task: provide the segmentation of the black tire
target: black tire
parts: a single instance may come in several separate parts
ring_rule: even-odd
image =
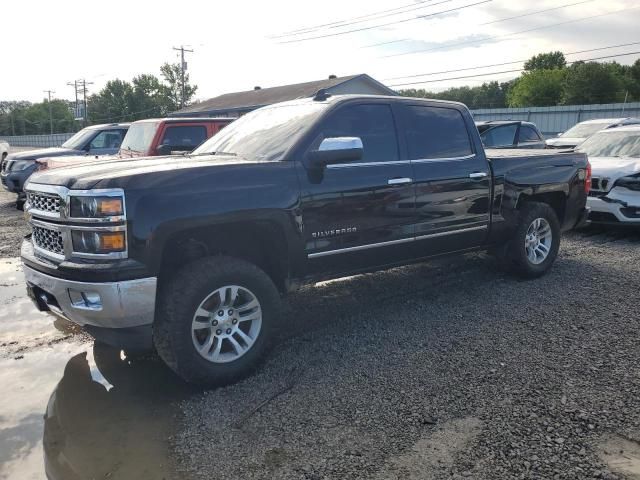
[[[188,382],[211,386],[219,386],[234,382],[248,375],[258,365],[269,345],[280,314],[280,298],[277,288],[265,272],[249,262],[231,257],[218,256],[203,259],[186,266],[162,287],[158,304],[158,312],[154,325],[154,343],[159,355],[171,369]],[[228,285],[236,285],[247,289],[253,293],[260,304],[262,319],[260,331],[252,346],[238,359],[225,363],[215,363],[206,359],[198,353],[193,342],[191,325],[194,314],[201,302],[217,289]]]
[[[20,211],[23,211],[24,209],[25,200],[20,198],[16,200],[16,209]]]
[[[561,235],[560,224],[555,212],[548,204],[536,202],[528,202],[521,208],[518,225],[511,239],[506,247],[505,252],[504,264],[514,273],[519,276],[525,278],[537,278],[543,275],[551,268],[557,256],[559,250]],[[551,244],[546,258],[542,262],[537,264],[532,262],[527,255],[525,245],[525,241],[529,227],[537,219],[544,219],[549,224],[551,231]]]

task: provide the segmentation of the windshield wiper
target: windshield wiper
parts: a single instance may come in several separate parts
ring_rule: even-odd
[[[188,156],[193,156],[218,155],[237,156],[237,153],[220,151],[215,151],[217,152],[202,152],[195,154],[197,153],[187,153]]]

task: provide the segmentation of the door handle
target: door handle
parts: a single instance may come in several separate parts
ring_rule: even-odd
[[[488,174],[485,172],[474,172],[469,174],[469,178],[474,179],[479,179],[487,177]]]
[[[410,178],[403,177],[405,178],[393,178],[388,180],[388,185],[399,185],[412,183],[413,180]]]

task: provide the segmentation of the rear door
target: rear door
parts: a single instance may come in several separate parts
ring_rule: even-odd
[[[360,137],[364,148],[363,158],[354,162],[330,165],[320,172],[310,171],[302,162],[298,162],[302,193],[301,206],[309,274],[344,272],[397,262],[408,257],[406,245],[413,240],[415,212],[411,165],[407,158],[401,161],[394,114],[389,102],[371,100],[363,103],[351,102],[340,105],[325,118],[311,134],[304,149],[305,153],[317,149],[323,139],[335,137]]]
[[[412,165],[416,197],[416,247],[418,256],[448,252],[478,246],[484,242],[488,230],[491,178],[489,166],[480,145],[474,144],[471,135],[477,135],[475,126],[466,110],[440,104],[411,104],[402,102],[398,107],[407,155]]]

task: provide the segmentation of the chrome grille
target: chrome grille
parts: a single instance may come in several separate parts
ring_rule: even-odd
[[[60,255],[64,255],[64,249],[62,233],[58,231],[42,227],[43,226],[32,225],[33,232],[32,236],[34,245],[39,248]]]
[[[60,210],[61,202],[61,198],[55,194],[51,195],[35,192],[27,192],[27,200],[30,205],[32,209],[50,213],[54,213],[59,214]]]
[[[0,163],[0,171],[5,172],[7,168],[8,161],[5,157]]]
[[[608,191],[609,183],[609,178],[593,177],[592,180],[591,190],[593,191],[602,192],[606,192]]]

